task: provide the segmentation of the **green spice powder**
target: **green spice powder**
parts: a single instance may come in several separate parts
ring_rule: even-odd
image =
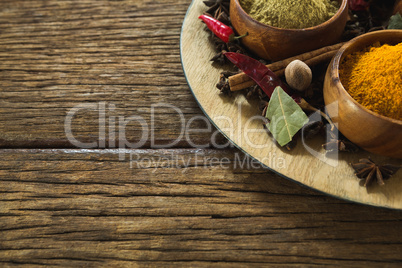
[[[243,9],[253,18],[265,24],[276,27],[290,29],[299,29],[311,27],[318,25],[326,21],[336,14],[339,7],[338,1],[322,0],[240,0],[240,3]]]

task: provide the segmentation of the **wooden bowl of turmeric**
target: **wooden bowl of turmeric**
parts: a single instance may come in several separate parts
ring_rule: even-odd
[[[236,32],[240,35],[248,33],[247,36],[241,39],[243,45],[260,57],[270,60],[275,61],[281,60],[296,55],[317,49],[338,42],[344,30],[348,15],[348,9],[347,0],[337,0],[335,1],[323,0],[312,1],[308,0],[298,1],[278,0],[232,0],[230,3],[230,12],[231,22]]]
[[[351,141],[367,151],[389,157],[402,158],[402,37],[402,30],[383,30],[365,34],[355,38],[343,45],[331,62],[327,70],[324,85],[324,99],[328,114],[337,125],[340,132]]]

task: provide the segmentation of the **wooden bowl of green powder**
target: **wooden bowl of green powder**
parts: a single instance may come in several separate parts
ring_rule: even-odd
[[[328,114],[337,125],[339,130],[346,138],[367,151],[390,157],[402,158],[402,46],[402,30],[381,30],[359,36],[345,44],[337,53],[332,60],[327,70],[324,85],[324,98]]]
[[[347,0],[300,0],[296,1],[282,0],[232,0],[230,3],[230,13],[232,25],[239,35],[247,33],[249,35],[242,39],[242,43],[249,49],[259,56],[266,59],[276,61],[323,47],[338,42],[344,30],[348,15]]]

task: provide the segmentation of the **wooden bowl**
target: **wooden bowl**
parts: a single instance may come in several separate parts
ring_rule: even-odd
[[[241,42],[250,50],[262,58],[275,61],[280,60],[329,45],[338,42],[344,30],[348,15],[347,0],[338,0],[340,3],[340,7],[336,14],[329,20],[319,25],[313,27],[302,29],[286,29],[270,26],[262,23],[254,19],[247,14],[240,5],[239,0],[232,0],[230,3],[230,12],[231,22],[236,32],[241,35],[247,32],[249,33],[247,37],[242,38]]]
[[[402,42],[402,30],[384,30],[365,34],[355,38],[344,45],[337,53],[332,60],[327,70],[324,85],[324,99],[328,113],[334,122],[338,124],[338,129],[344,136],[357,145],[370,152],[386,156],[397,158],[402,158],[402,121],[389,118],[378,114],[364,107],[354,100],[345,89],[342,84],[339,77],[339,66],[345,56],[353,52],[358,51],[378,41],[382,44],[389,44],[393,45]]]

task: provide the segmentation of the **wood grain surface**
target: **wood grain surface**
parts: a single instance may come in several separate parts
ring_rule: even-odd
[[[166,108],[156,105],[160,103],[167,104],[181,110],[186,124],[193,116],[201,114],[189,90],[180,64],[179,40],[181,25],[190,1],[86,1],[1,1],[0,6],[0,79],[1,83],[0,100],[0,147],[73,147],[66,137],[64,126],[65,117],[70,110],[83,103],[99,105],[104,102],[106,119],[111,116],[120,117],[141,116],[150,126],[152,117],[156,144],[166,144],[173,140],[179,139],[179,145],[188,146],[187,139],[180,139],[182,127],[181,116],[172,108]],[[73,133],[77,140],[88,143],[103,140],[107,147],[113,147],[113,143],[118,145],[118,133],[108,146],[110,135],[99,137],[99,115],[96,111],[80,110],[74,118],[72,126]],[[126,133],[128,141],[134,143],[141,139],[142,131],[136,131],[138,124],[131,123]],[[199,144],[209,141],[211,133],[189,132],[189,140]],[[202,128],[202,120],[193,122],[193,128]],[[111,105],[115,107],[113,111],[109,109]],[[151,110],[151,105],[155,105],[155,110]]]
[[[209,144],[214,137],[220,145],[227,141],[203,120],[190,121],[195,117],[205,118],[190,91],[181,67],[179,45],[181,25],[191,0],[133,1],[1,0],[0,5],[0,267],[29,267],[54,266],[77,267],[143,267],[178,266],[191,267],[306,266],[341,266],[399,267],[402,260],[402,211],[360,205],[325,195],[278,176],[230,146],[220,149]],[[110,128],[109,119],[128,118],[134,116],[143,118],[155,138],[153,144],[148,137],[140,149],[114,150],[124,138],[133,143],[140,141],[142,136],[138,123],[129,124],[123,138],[119,137],[117,128]],[[94,110],[78,110],[71,123],[73,136],[82,142],[97,142],[93,149],[77,149],[68,139],[65,132],[65,119],[71,109],[84,104],[96,105]],[[174,108],[181,109],[185,124],[191,122],[192,131],[183,132],[183,119]],[[167,149],[154,148],[174,141],[175,145]],[[209,145],[202,149],[192,148],[194,143]],[[106,124],[99,123],[104,116]]]
[[[291,182],[257,167],[251,168],[236,166],[236,158],[244,160],[245,156],[236,151],[181,149],[167,150],[125,150],[126,161],[119,161],[117,150],[4,150],[0,151],[1,185],[0,227],[2,237],[0,256],[1,263],[6,265],[23,264],[35,265],[102,266],[123,266],[135,263],[141,266],[167,265],[202,266],[242,266],[256,264],[277,266],[284,265],[306,265],[397,266],[401,259],[402,243],[402,212],[352,204],[322,195]],[[210,159],[226,157],[229,161],[224,165],[213,164]],[[175,166],[175,157],[179,157],[189,165]],[[206,168],[196,163],[209,163]],[[145,159],[153,159],[152,165]]]

